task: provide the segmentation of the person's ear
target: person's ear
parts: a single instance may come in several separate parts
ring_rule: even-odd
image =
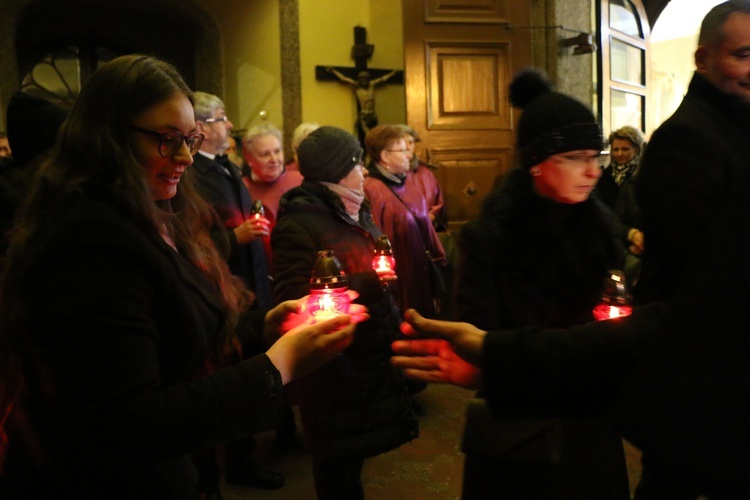
[[[204,137],[206,134],[206,125],[204,122],[196,120],[196,132],[204,134]]]
[[[703,45],[699,45],[695,52],[694,59],[697,73],[702,74],[706,74],[707,70],[708,49]]]
[[[387,147],[382,150],[381,150],[379,158],[381,164],[387,164],[387,160],[385,158],[388,152],[388,148]]]

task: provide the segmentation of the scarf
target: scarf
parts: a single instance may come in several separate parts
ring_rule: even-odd
[[[335,183],[321,182],[339,197],[343,203],[348,216],[356,222],[359,221],[359,212],[365,197],[364,192],[345,187]]]
[[[636,156],[624,165],[616,164],[613,160],[611,163],[612,171],[612,175],[614,180],[619,187],[625,179],[630,172],[634,173],[637,167],[639,158]]]
[[[400,186],[404,183],[405,179],[405,175],[401,177],[394,174],[388,171],[383,167],[379,164],[374,165],[382,175],[382,176]]]

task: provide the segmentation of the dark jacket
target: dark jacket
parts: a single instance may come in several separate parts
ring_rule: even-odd
[[[599,199],[612,210],[615,208],[619,194],[624,183],[630,180],[636,171],[636,167],[631,168],[626,174],[621,184],[617,184],[612,174],[613,167],[612,163],[603,169],[602,175],[597,183],[595,192]]]
[[[622,262],[622,248],[613,229],[614,216],[595,198],[576,204],[563,204],[538,196],[533,190],[530,176],[526,170],[515,169],[509,173],[504,183],[486,198],[480,218],[465,225],[460,238],[462,260],[458,297],[460,318],[482,328],[518,328],[523,326],[564,327],[585,323],[593,319],[592,310],[599,300],[602,285],[609,269],[618,269]]]
[[[251,217],[252,199],[243,181],[238,167],[227,161],[226,169],[220,164],[203,155],[198,153],[190,170],[200,194],[213,206],[223,226],[214,228],[212,236],[218,247],[223,250],[232,273],[242,278],[246,285],[255,292],[258,308],[271,307],[272,301],[268,267],[262,240],[254,240],[246,245],[239,245],[233,230]]]
[[[278,220],[272,234],[272,244],[274,255],[274,291],[277,300],[296,299],[308,294],[311,273],[318,250],[333,249],[350,280],[349,288],[359,292],[358,302],[369,307],[370,320],[358,325],[353,343],[340,357],[309,376],[295,382],[300,396],[300,411],[306,439],[316,459],[341,459],[369,457],[395,448],[417,436],[417,425],[401,374],[390,366],[389,359],[392,354],[390,343],[398,336],[399,314],[388,291],[382,286],[371,266],[375,242],[380,233],[371,218],[366,205],[360,210],[360,222],[356,223],[347,217],[341,200],[323,184],[304,180],[301,186],[291,190],[282,197]]]
[[[635,296],[639,303],[670,299],[682,280],[689,279],[692,271],[686,264],[706,242],[706,228],[713,223],[728,196],[733,189],[746,189],[744,174],[750,167],[750,105],[717,89],[702,76],[695,73],[684,99],[675,113],[655,131],[645,151],[635,185],[636,199],[641,210],[645,243],[640,280]]]
[[[10,451],[5,478],[9,498],[54,498],[62,494],[75,498],[191,498],[195,491],[196,474],[188,452],[271,427],[281,413],[280,376],[265,354],[200,378],[224,314],[217,292],[204,276],[162,240],[160,236],[106,203],[80,199],[51,215],[29,244],[23,258],[14,264],[15,307],[7,312],[19,343],[28,390],[22,406],[26,413],[14,412],[25,426],[11,428]],[[259,333],[263,314],[258,312],[253,323]],[[243,332],[243,340],[252,341],[253,332]]]
[[[601,202],[593,198],[579,204],[562,204],[535,194],[528,170],[513,169],[502,183],[485,201],[480,218],[465,225],[460,238],[462,264],[459,268],[459,318],[483,329],[511,329],[526,326],[567,327],[593,321],[592,309],[599,302],[602,285],[608,270],[618,268],[622,261],[623,251],[614,230],[614,216]],[[553,420],[550,413],[533,413],[528,407],[498,404],[494,407],[497,418],[488,427],[469,412],[465,442],[466,460],[464,496],[479,499],[484,491],[501,488],[511,498],[567,499],[582,498],[628,498],[628,485],[623,451],[619,436],[594,414],[582,410],[578,420]],[[489,450],[484,443],[494,440],[498,444]],[[524,381],[513,378],[523,387]]]

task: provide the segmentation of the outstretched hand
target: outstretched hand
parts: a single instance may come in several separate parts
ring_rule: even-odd
[[[300,325],[306,324],[311,325],[314,321],[307,308],[307,304],[309,296],[295,300],[284,301],[268,312],[265,319],[264,328],[264,339],[269,346],[279,339],[282,335]],[[359,295],[355,290],[347,290],[347,294],[351,302],[348,312],[352,322],[357,323],[370,319],[366,306],[352,303]]]
[[[410,308],[405,315],[405,320],[401,326],[402,332],[411,339],[394,341],[392,347],[397,355],[391,358],[391,363],[395,366],[403,369],[406,376],[417,381],[448,383],[469,389],[478,389],[481,385],[481,370],[478,366],[481,358],[482,345],[486,333],[470,324],[426,319]]]
[[[288,331],[269,348],[266,354],[274,365],[280,372],[283,384],[308,374],[334,359],[353,341],[356,324],[351,315],[341,315],[328,320],[312,324],[304,323]]]

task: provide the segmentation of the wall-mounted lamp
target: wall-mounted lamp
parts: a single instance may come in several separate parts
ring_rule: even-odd
[[[560,40],[559,43],[561,47],[574,47],[573,55],[578,55],[594,53],[598,49],[591,34],[581,33],[576,36]]]
[[[558,44],[562,47],[574,47],[573,55],[580,55],[593,53],[597,51],[597,46],[591,34],[574,29],[568,28],[562,25],[532,25],[520,26],[506,25],[505,29],[509,30],[530,29],[561,30],[567,32],[577,33],[575,37],[564,39],[560,39]]]

